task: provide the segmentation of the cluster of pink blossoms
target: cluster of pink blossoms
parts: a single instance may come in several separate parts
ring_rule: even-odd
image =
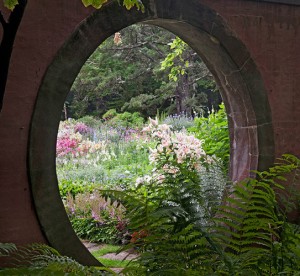
[[[183,164],[188,169],[195,169],[199,170],[201,166],[200,159],[207,159],[207,156],[205,152],[202,148],[202,141],[196,138],[192,135],[189,135],[185,132],[173,132],[170,126],[165,124],[159,124],[157,118],[156,120],[150,119],[150,124],[142,130],[148,133],[151,137],[157,141],[157,144],[155,148],[150,149],[150,157],[149,155],[150,162],[156,165],[162,160],[171,160],[170,164],[166,163],[162,168],[164,172],[168,173],[175,174],[179,171],[177,164]]]
[[[75,125],[73,121],[64,121],[66,122],[61,122],[57,138],[56,154],[58,158],[69,157],[67,156],[74,157],[80,157],[87,156],[94,153],[98,151],[105,151],[106,145],[102,142],[96,143],[88,139],[84,139],[84,137],[82,134],[86,133],[88,127],[82,123],[75,123]]]

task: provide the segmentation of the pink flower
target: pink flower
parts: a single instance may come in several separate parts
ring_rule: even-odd
[[[158,119],[157,118],[154,120],[149,117],[150,124],[154,126],[157,126],[158,124]]]

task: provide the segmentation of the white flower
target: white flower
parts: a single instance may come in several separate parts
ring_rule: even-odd
[[[154,126],[157,126],[158,124],[158,120],[159,119],[155,118],[155,120],[154,120],[149,117],[150,124]]]

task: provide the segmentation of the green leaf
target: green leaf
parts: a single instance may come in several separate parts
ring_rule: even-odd
[[[104,3],[105,3],[109,0],[82,0],[82,2],[86,8],[87,7],[90,6],[90,5],[97,9],[100,9]]]
[[[4,0],[4,6],[9,9],[12,10],[13,10],[18,3],[18,0]]]

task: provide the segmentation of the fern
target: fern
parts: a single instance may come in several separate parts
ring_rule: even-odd
[[[32,244],[25,247],[19,247],[18,249],[14,246],[13,254],[11,256],[13,260],[13,265],[17,268],[12,268],[1,270],[0,274],[7,275],[107,275],[102,271],[107,271],[114,275],[114,272],[106,268],[101,268],[87,267],[80,264],[71,258],[66,256],[62,256],[53,248],[44,244]]]
[[[10,243],[0,243],[0,257],[7,256],[18,249],[16,247],[15,244],[11,243]]]
[[[288,244],[295,249],[295,241],[300,238],[296,235],[288,232],[289,239],[292,243],[285,242],[281,243],[286,237],[288,224],[285,222],[284,215],[279,209],[276,194],[281,194],[284,189],[282,182],[287,180],[286,176],[297,175],[300,163],[298,158],[285,155],[278,164],[266,171],[262,172],[257,172],[257,179],[248,179],[236,186],[233,193],[225,200],[225,204],[221,206],[217,217],[213,219],[216,225],[212,230],[213,239],[218,244],[222,245],[226,258],[231,264],[224,269],[229,273],[236,273],[241,270],[250,271],[260,274],[271,274],[275,272],[281,272],[286,268],[278,266],[278,258],[284,260],[278,254],[284,252],[287,248]],[[298,250],[288,262],[296,264],[299,259]],[[289,185],[294,184],[291,181]]]
[[[129,195],[140,199],[129,203],[133,205],[131,216],[132,224],[139,229],[147,229],[147,235],[131,246],[136,246],[141,249],[138,268],[128,268],[124,271],[125,275],[275,275],[279,273],[295,274],[300,268],[299,228],[286,222],[284,212],[278,208],[278,198],[281,192],[285,190],[283,182],[291,179],[295,180],[299,169],[299,159],[287,155],[282,158],[278,164],[266,171],[257,173],[257,179],[248,179],[234,187],[232,192],[218,209],[217,214],[214,218],[210,217],[211,213],[204,210],[200,216],[197,212],[199,206],[205,204],[205,191],[201,190],[196,184],[195,178],[179,177],[166,182],[164,187],[148,186],[147,192],[142,195],[136,192]],[[135,206],[138,202],[143,202],[143,205]],[[146,194],[148,198],[143,199]]]

